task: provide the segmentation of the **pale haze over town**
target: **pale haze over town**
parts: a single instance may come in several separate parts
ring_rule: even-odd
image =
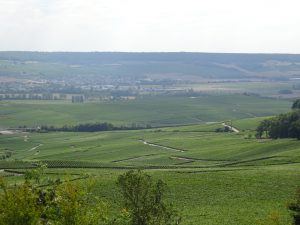
[[[0,51],[7,51],[21,50],[28,51],[103,51],[172,52],[181,51],[204,52],[287,53],[300,53],[300,16],[299,12],[300,4],[298,0],[213,0],[208,1],[198,0],[114,0],[0,0]]]

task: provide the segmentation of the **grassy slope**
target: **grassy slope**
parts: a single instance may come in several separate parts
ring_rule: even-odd
[[[4,135],[0,136],[1,145],[0,151],[10,150],[13,151],[13,159],[42,160],[90,161],[114,165],[116,166],[125,165],[131,166],[152,165],[156,166],[165,165],[179,165],[183,163],[184,166],[211,166],[232,164],[236,165],[247,164],[255,165],[291,163],[292,162],[300,162],[300,143],[295,140],[257,140],[253,138],[249,139],[244,133],[237,134],[208,132],[223,125],[219,124],[209,124],[207,125],[197,125],[168,128],[137,131],[105,132],[93,133],[60,133],[12,135],[8,136]],[[170,147],[176,149],[183,150],[184,152],[153,146],[145,145],[142,140],[159,145]],[[185,160],[181,158],[187,158],[191,160]],[[40,146],[35,149],[31,149],[37,146]]]

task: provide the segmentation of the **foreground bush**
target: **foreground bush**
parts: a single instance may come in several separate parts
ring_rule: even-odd
[[[45,188],[38,188],[27,180],[22,184],[12,187],[7,186],[2,179],[1,184],[2,191],[0,194],[0,225],[37,225],[42,224],[65,225],[102,225],[107,224],[107,212],[105,204],[91,194],[90,184],[84,186],[79,183],[69,182]]]
[[[3,191],[0,196],[0,225],[30,225],[41,224],[41,215],[43,214],[44,208],[38,201],[38,195],[36,191],[32,187],[29,183],[25,183],[19,186],[17,186],[11,189],[8,189],[4,181],[1,179],[1,187]]]
[[[179,224],[180,220],[176,212],[171,205],[166,204],[164,200],[164,195],[166,191],[166,184],[161,181],[162,180],[155,181],[148,175],[139,171],[129,171],[123,175],[119,176],[117,184],[121,189],[123,196],[125,209],[128,213],[128,224],[133,225],[172,225]]]
[[[180,220],[176,212],[171,205],[165,203],[164,196],[166,189],[166,184],[160,180],[155,181],[148,175],[139,171],[130,171],[120,176],[117,183],[122,191],[124,207],[120,214],[116,216],[108,216],[108,206],[95,196],[92,191],[95,183],[91,177],[83,182],[84,183],[68,181],[62,183],[60,180],[48,182],[47,186],[41,186],[41,181],[44,174],[45,166],[41,164],[38,168],[26,172],[24,183],[13,186],[8,186],[3,179],[0,178],[0,215],[0,225],[99,225],[172,225],[179,224]]]
[[[292,216],[294,221],[294,225],[300,225],[300,188],[297,192],[297,193],[295,201],[290,204],[289,205],[288,207],[291,212],[292,212]]]

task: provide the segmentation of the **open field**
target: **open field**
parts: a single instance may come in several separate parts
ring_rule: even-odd
[[[20,169],[31,166],[33,162],[43,161],[49,164],[48,172],[74,175],[70,174],[92,174],[96,176],[97,182],[95,193],[111,204],[115,209],[119,207],[118,199],[120,195],[115,183],[118,175],[130,168],[139,168],[144,169],[155,178],[161,178],[168,184],[170,191],[167,197],[181,212],[184,225],[240,225],[259,224],[258,220],[266,218],[271,212],[276,211],[281,215],[281,225],[287,225],[290,219],[286,205],[292,198],[296,189],[300,184],[300,142],[292,139],[280,140],[256,139],[247,137],[248,132],[232,133],[214,133],[215,128],[222,127],[221,122],[212,124],[183,126],[135,131],[85,133],[62,133],[28,134],[0,135],[0,152],[11,151],[12,155],[8,160],[0,160],[0,170],[6,168]],[[252,123],[260,119],[254,119],[233,121],[237,127],[247,130],[252,130]],[[11,183],[17,182],[21,177],[9,177]]]
[[[15,127],[24,125],[29,126],[52,125],[59,126],[91,122],[109,122],[115,124],[131,125],[133,123],[141,125],[163,126],[181,124],[197,124],[201,123],[253,117],[258,116],[268,116],[288,111],[291,105],[290,101],[251,96],[239,95],[226,95],[222,96],[206,96],[193,98],[185,97],[165,97],[161,96],[140,98],[135,100],[123,100],[103,102],[89,102],[82,104],[74,104],[66,102],[54,101],[0,101],[0,128]]]

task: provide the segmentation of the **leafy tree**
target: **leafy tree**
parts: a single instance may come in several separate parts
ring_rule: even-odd
[[[292,107],[293,111],[289,113],[283,114],[281,114],[270,119],[263,120],[256,129],[256,136],[257,138],[261,138],[265,132],[265,136],[268,137],[275,139],[280,138],[298,138],[296,139],[300,140],[300,99],[298,99],[293,102]]]
[[[300,188],[297,192],[295,201],[288,205],[289,210],[292,212],[293,219],[294,221],[294,225],[300,225]]]
[[[225,126],[224,128],[224,132],[231,132],[231,128],[229,126]]]
[[[292,105],[292,109],[295,110],[296,109],[300,109],[300,99],[298,99],[294,101]]]
[[[300,110],[299,110],[288,113],[279,115],[269,119],[263,120],[256,129],[256,137],[260,138],[265,134],[266,137],[269,137],[273,139],[282,138],[295,138],[300,139]]]
[[[265,136],[268,137],[268,133],[270,129],[271,124],[271,120],[267,119],[266,119],[262,121],[256,129],[256,137],[261,138],[263,135],[265,131]]]
[[[108,224],[107,211],[106,205],[91,193],[93,181],[85,182],[84,186],[77,182],[68,181],[57,185],[53,185],[46,187],[41,187],[31,184],[28,179],[22,184],[11,187],[6,184],[3,179],[0,179],[0,186],[2,190],[0,193],[0,225],[38,225],[42,224],[63,225],[104,225]]]
[[[300,120],[298,120],[292,123],[291,124],[289,128],[289,132],[288,130],[290,137],[294,138],[298,138],[296,139],[300,140]]]
[[[125,210],[128,214],[127,217],[130,225],[174,225],[180,223],[180,218],[175,211],[172,206],[165,203],[164,200],[164,194],[166,190],[166,185],[163,181],[159,180],[155,182],[152,177],[140,171],[131,171],[119,176],[117,183],[121,189],[123,196],[124,200]]]
[[[94,180],[88,180],[90,181],[83,186],[78,183],[71,182],[67,182],[63,185],[59,185],[56,191],[56,195],[55,208],[57,213],[54,214],[54,220],[59,222],[54,224],[61,225],[59,224],[68,225],[102,225],[106,224],[108,220],[107,215],[107,206],[93,195],[91,191],[94,184]]]
[[[40,184],[41,180],[42,179],[46,169],[47,169],[47,165],[42,163],[39,163],[37,164],[35,169],[27,170],[25,172],[25,180],[30,181],[28,180],[33,180],[38,184]]]
[[[118,178],[118,182],[123,194],[125,207],[120,215],[115,219],[108,218],[108,212],[107,205],[95,196],[92,191],[95,183],[94,179],[89,179],[83,183],[70,181],[61,182],[61,181],[45,183],[45,179],[41,181],[41,177],[44,173],[45,166],[41,164],[38,168],[31,171],[27,171],[24,183],[12,186],[8,186],[0,176],[0,209],[0,225],[39,225],[44,224],[51,225],[172,225],[179,224],[180,218],[172,206],[164,203],[164,194],[166,190],[166,184],[160,180],[154,181],[150,176],[139,171],[130,171],[122,175]]]
[[[21,225],[19,224],[26,225],[36,225],[41,224],[41,216],[43,209],[42,205],[37,204],[37,193],[34,191],[32,186],[27,182],[19,186],[16,186],[10,189],[8,187],[4,180],[0,180],[0,184],[2,191],[0,198],[0,225]]]

